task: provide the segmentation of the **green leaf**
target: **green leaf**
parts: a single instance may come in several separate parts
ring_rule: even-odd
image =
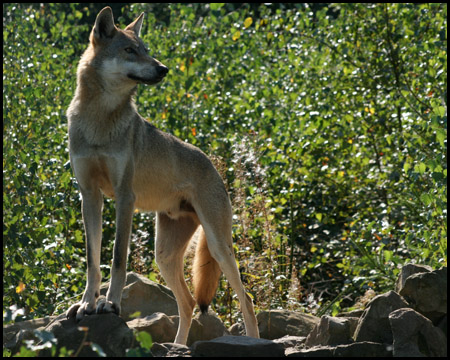
[[[408,171],[411,167],[411,165],[409,163],[405,162],[403,168],[405,173],[408,173]]]
[[[421,201],[423,202],[425,206],[429,206],[432,203],[433,199],[429,194],[422,194],[420,197]]]
[[[444,117],[446,113],[446,109],[445,107],[440,105],[437,105],[433,107],[433,112],[436,116],[437,115],[441,117]]]
[[[393,256],[393,252],[391,251],[385,250],[383,251],[384,259],[384,260],[386,263],[391,261]]]
[[[151,336],[148,332],[144,331],[141,331],[137,333],[136,338],[138,342],[140,342],[141,347],[142,347],[145,349],[150,350],[152,346],[153,345]]]
[[[441,129],[437,129],[436,132],[436,137],[442,148],[443,146],[444,148],[444,141],[446,140],[447,136],[447,134],[445,130]]]
[[[210,3],[210,9],[214,11],[216,11],[222,8],[225,4],[226,3]]]
[[[421,175],[425,173],[426,169],[426,164],[422,162],[418,164],[415,167],[415,171],[421,174]]]

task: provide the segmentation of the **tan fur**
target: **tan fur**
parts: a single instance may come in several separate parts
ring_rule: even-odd
[[[132,219],[135,208],[156,212],[156,234],[155,249],[156,261],[164,278],[176,297],[180,320],[175,342],[186,344],[195,303],[185,283],[183,271],[183,256],[189,241],[200,224],[204,230],[196,262],[196,289],[203,308],[212,300],[217,283],[219,266],[236,292],[240,301],[248,336],[259,337],[253,306],[241,282],[233,253],[231,231],[231,205],[221,178],[207,156],[199,149],[157,129],[139,115],[132,99],[137,83],[155,84],[161,81],[169,70],[159,61],[150,57],[139,35],[143,18],[143,13],[123,31],[115,26],[111,9],[107,6],[98,15],[90,37],[90,45],[83,55],[78,66],[76,92],[68,110],[69,150],[71,165],[78,182],[82,197],[82,212],[86,236],[87,266],[87,285],[81,301],[71,306],[66,315],[81,320],[84,315],[95,312],[120,314],[120,304],[126,273],[126,266]],[[101,278],[100,264],[103,194],[116,199],[116,234],[110,286],[105,300],[96,305]],[[203,272],[204,265],[210,274]]]
[[[206,236],[202,228],[201,229],[195,255],[193,267],[193,274],[194,296],[202,312],[206,312],[208,307],[215,295],[221,273],[222,273],[218,264],[212,256],[207,245]]]

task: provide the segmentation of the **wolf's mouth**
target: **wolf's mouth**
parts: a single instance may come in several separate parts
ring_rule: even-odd
[[[150,78],[150,79],[137,76],[133,74],[127,74],[128,78],[129,78],[140,83],[148,84],[151,85],[159,83],[164,77],[164,75],[162,76],[154,77]]]

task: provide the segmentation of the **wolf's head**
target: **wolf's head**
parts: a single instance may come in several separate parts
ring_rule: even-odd
[[[126,84],[134,87],[136,83],[155,84],[159,82],[164,78],[168,71],[167,67],[157,60],[148,55],[148,50],[139,36],[141,30],[144,14],[143,13],[123,30],[115,26],[112,11],[110,7],[105,7],[98,14],[93,28],[90,35],[90,44],[92,65],[96,67],[105,81],[112,85],[122,86]]]

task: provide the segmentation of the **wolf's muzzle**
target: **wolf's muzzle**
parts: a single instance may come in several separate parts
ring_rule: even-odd
[[[159,82],[165,77],[169,70],[166,66],[162,65],[158,65],[156,68],[156,75],[153,83],[157,83]]]
[[[138,76],[134,74],[129,74],[127,75],[129,78],[138,82],[147,84],[151,85],[159,83],[165,76],[168,72],[169,70],[166,66],[162,65],[158,65],[155,69],[155,73],[157,73],[151,78],[146,78]]]
[[[158,65],[156,69],[157,74],[162,78],[167,74],[169,70],[166,66],[162,65]]]

